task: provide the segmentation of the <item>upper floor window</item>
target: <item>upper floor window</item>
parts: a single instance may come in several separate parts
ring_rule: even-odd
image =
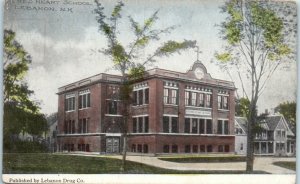
[[[189,118],[185,118],[185,124],[184,131],[185,133],[202,134],[212,134],[212,120],[210,119],[203,119]]]
[[[206,94],[206,107],[210,107],[211,109],[212,105],[212,95],[210,94]]]
[[[75,120],[68,120],[70,121],[65,121],[64,133],[67,134],[71,134],[75,133]]]
[[[82,118],[84,119],[79,119],[78,128],[78,133],[88,133],[89,122],[89,118]]]
[[[283,129],[282,133],[282,137],[285,138],[285,131]]]
[[[169,81],[164,81],[164,85],[163,98],[164,104],[169,104],[178,105],[178,83]]]
[[[146,89],[141,89],[133,91],[133,105],[138,105],[149,104],[149,88],[144,88]]]
[[[166,133],[178,133],[178,117],[168,116],[163,116],[163,132]]]
[[[164,88],[164,104],[172,104],[177,105],[178,103],[178,90],[176,89]]]
[[[228,100],[228,96],[220,95],[218,95],[218,109],[223,109],[228,110],[229,109]]]
[[[108,114],[117,114],[118,110],[118,105],[117,101],[109,100],[108,103]]]
[[[70,95],[66,95],[65,102],[65,111],[71,111],[75,110],[75,94],[68,94]]]
[[[189,91],[185,91],[185,105],[188,106],[194,106],[203,107],[207,107],[211,108],[211,99],[212,95],[210,94],[205,93],[201,93]]]
[[[203,107],[204,107],[204,94],[203,93],[199,93],[199,101],[198,106]]]
[[[242,134],[243,134],[243,132],[242,128],[237,128],[236,127],[235,132],[237,135]]]
[[[196,97],[197,93],[193,92],[191,94],[191,104],[192,106],[196,106]]]
[[[228,120],[218,120],[218,124],[217,131],[218,134],[229,134],[229,124]]]
[[[90,91],[88,90],[83,90],[85,91],[80,91],[79,94],[79,109],[87,108],[90,107]]]
[[[142,116],[140,117],[133,117],[133,131],[131,132],[136,133],[145,133],[149,132],[149,117],[147,116]]]

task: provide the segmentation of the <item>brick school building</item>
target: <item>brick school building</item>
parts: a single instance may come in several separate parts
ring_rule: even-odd
[[[142,81],[133,84],[132,103],[130,110],[130,120],[127,127],[128,131],[127,151],[131,154],[151,154],[202,153],[233,153],[235,149],[234,123],[235,105],[235,87],[233,82],[216,79],[212,78],[205,67],[200,61],[196,61],[188,72],[183,73],[156,68],[147,71]],[[102,73],[61,87],[58,91],[58,122],[57,151],[112,153],[121,153],[123,148],[122,127],[123,118],[121,112],[121,102],[118,97],[121,81],[121,76]]]

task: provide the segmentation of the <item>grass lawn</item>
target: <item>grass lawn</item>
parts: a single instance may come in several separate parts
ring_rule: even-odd
[[[246,157],[245,156],[229,155],[215,156],[217,155],[198,155],[194,156],[186,155],[182,155],[184,156],[159,157],[160,161],[161,160],[172,162],[185,163],[207,163],[226,162],[244,162],[246,161]]]
[[[30,174],[28,173],[37,174],[115,174],[122,173],[120,170],[121,160],[112,158],[102,157],[90,157],[69,155],[49,154],[36,153],[32,154],[24,153],[11,153],[3,155],[3,165],[4,163],[3,172],[5,174]],[[129,161],[127,161],[125,174],[244,174],[244,171],[181,171],[165,169],[160,168]],[[266,172],[258,171],[254,173],[262,174],[266,174]]]
[[[277,162],[274,162],[273,164],[281,167],[296,171],[296,162],[281,161]]]

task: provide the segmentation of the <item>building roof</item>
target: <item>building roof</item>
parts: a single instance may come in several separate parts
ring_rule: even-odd
[[[281,115],[273,115],[271,116],[267,116],[267,119],[266,117],[265,121],[267,124],[270,130],[274,131],[276,128],[282,117]]]
[[[265,129],[268,130],[274,131],[277,127],[281,120],[286,124],[287,130],[287,135],[294,136],[294,135],[290,128],[289,122],[287,122],[283,116],[284,115],[268,115],[270,116],[266,116],[266,117],[261,123],[260,121],[260,126]],[[244,117],[235,117],[236,122],[243,128],[246,133],[247,131],[247,119]]]
[[[144,79],[155,78],[162,78],[166,80],[184,81],[192,83],[214,87],[218,87],[231,90],[236,90],[234,83],[232,81],[228,81],[217,79],[212,78],[210,74],[206,72],[208,71],[201,61],[196,61],[189,70],[185,73],[167,70],[166,69],[154,68],[149,70],[145,72]],[[81,80],[64,86],[60,87],[57,94],[61,94],[79,88],[91,85],[96,83],[103,82],[107,82],[120,84],[122,81],[122,77],[119,75],[114,75],[103,73],[98,74]],[[200,69],[202,70],[203,74],[202,78],[197,78],[195,70]]]
[[[247,132],[247,119],[243,117],[235,117],[236,122],[237,122],[242,129],[243,129],[246,134]]]

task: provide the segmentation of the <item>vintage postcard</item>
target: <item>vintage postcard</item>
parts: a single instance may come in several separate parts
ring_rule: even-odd
[[[161,0],[126,0],[122,1],[100,0],[6,0],[4,5],[3,60],[3,174],[2,178],[5,183],[220,183],[228,182],[233,183],[296,183],[296,108],[297,86],[297,6],[295,1],[275,0],[271,1],[243,0]]]

